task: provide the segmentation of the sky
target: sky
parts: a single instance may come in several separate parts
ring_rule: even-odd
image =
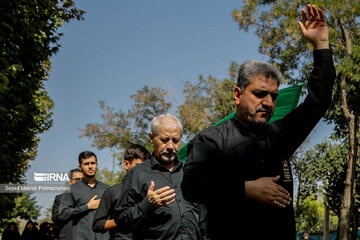
[[[49,95],[55,103],[53,118],[53,125],[50,130],[42,134],[37,157],[30,163],[31,167],[26,174],[27,183],[33,182],[34,172],[66,172],[77,166],[77,156],[81,151],[88,150],[95,152],[98,156],[99,168],[112,168],[112,159],[110,149],[99,150],[91,146],[91,141],[85,138],[79,138],[80,128],[84,128],[88,123],[101,123],[101,111],[98,101],[104,101],[108,106],[125,111],[130,108],[133,103],[129,97],[145,85],[171,88],[180,105],[182,98],[183,82],[188,81],[196,83],[200,74],[223,78],[227,77],[227,69],[232,61],[241,63],[248,59],[265,60],[267,58],[258,53],[259,40],[254,33],[241,31],[231,17],[232,10],[241,8],[243,2],[239,0],[199,0],[195,1],[185,0],[139,0],[135,1],[125,0],[108,0],[104,1],[86,0],[75,0],[76,6],[86,12],[84,21],[72,21],[59,30],[65,34],[60,41],[61,47],[58,53],[51,58],[52,68],[50,79],[45,85]],[[324,123],[320,123],[311,135],[311,143],[323,141],[330,134],[331,128]],[[52,206],[54,198],[58,193],[34,193],[44,215],[46,209]]]

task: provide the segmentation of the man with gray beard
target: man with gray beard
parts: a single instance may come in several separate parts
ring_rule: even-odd
[[[132,230],[134,239],[162,239],[166,240],[171,239],[199,239],[199,228],[198,205],[188,202],[183,198],[180,186],[183,175],[183,163],[177,158],[177,154],[180,144],[182,132],[182,126],[179,120],[175,117],[169,114],[163,114],[154,118],[151,123],[150,141],[154,147],[154,151],[151,159],[132,168],[124,181],[124,188],[120,200],[115,208],[115,221],[118,226]]]

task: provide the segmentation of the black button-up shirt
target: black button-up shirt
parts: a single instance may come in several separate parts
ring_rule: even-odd
[[[60,212],[59,217],[60,220],[65,221],[71,218],[73,219],[73,239],[78,240],[96,240],[109,239],[109,233],[95,233],[92,229],[92,224],[95,213],[95,210],[89,209],[87,205],[89,201],[93,196],[97,195],[97,199],[101,199],[103,193],[109,186],[99,181],[95,180],[95,185],[92,187],[89,186],[87,180],[83,178],[83,180],[73,184],[70,187],[70,192],[64,194],[60,204],[59,211]]]
[[[125,186],[118,204],[115,208],[115,218],[117,225],[121,228],[129,228],[133,229],[133,239],[162,239],[166,240],[171,239],[199,239],[199,228],[198,205],[188,202],[183,198],[180,186],[183,175],[183,163],[175,158],[175,165],[171,172],[160,164],[153,155],[152,158],[136,166],[129,172],[124,181]],[[168,205],[157,208],[148,201],[147,194],[151,180],[156,184],[154,190],[167,186],[175,190],[176,195],[174,202]]]
[[[123,183],[119,183],[114,185],[109,188],[103,193],[100,204],[95,214],[92,227],[95,232],[105,232],[104,228],[106,221],[110,219],[114,219],[114,209],[117,203],[120,198],[121,192],[123,188]],[[132,240],[132,233],[128,231],[122,231],[117,228],[110,231],[110,240]]]
[[[308,82],[308,95],[303,103],[283,118],[270,124],[255,137],[251,136],[249,127],[235,117],[216,126],[207,128],[199,133],[188,145],[188,160],[185,164],[182,186],[183,193],[187,200],[206,204],[208,211],[208,231],[210,239],[277,239],[288,240],[295,239],[295,224],[294,213],[292,204],[284,209],[245,198],[245,181],[253,180],[263,177],[274,177],[280,175],[280,179],[277,183],[287,189],[292,197],[293,191],[293,183],[290,166],[289,158],[305,139],[324,114],[330,105],[333,86],[335,78],[335,70],[330,51],[325,49],[314,51],[314,67]]]

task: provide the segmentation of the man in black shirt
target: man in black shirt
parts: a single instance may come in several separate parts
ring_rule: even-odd
[[[72,219],[70,218],[66,221],[61,221],[59,218],[59,207],[64,194],[60,194],[55,197],[52,209],[52,220],[58,227],[57,232],[56,230],[55,237],[56,237],[60,239],[72,240]],[[83,174],[79,168],[75,168],[77,169],[72,169],[69,174],[70,178],[70,185],[82,180],[83,178]]]
[[[237,86],[234,91],[234,98],[237,108],[237,112],[235,117],[217,126],[206,129],[200,132],[188,145],[188,160],[185,164],[183,181],[181,187],[185,198],[189,201],[204,203],[208,210],[208,236],[212,239],[267,239],[272,236],[285,240],[295,239],[295,221],[292,203],[293,185],[289,158],[304,140],[325,113],[331,102],[332,90],[335,78],[335,71],[328,41],[328,30],[323,12],[315,6],[307,5],[308,15],[302,10],[303,23],[298,22],[302,35],[314,46],[314,67],[308,82],[308,95],[303,103],[282,119],[269,124],[269,120],[273,114],[282,74],[271,64],[255,61],[247,61],[240,68]]]
[[[61,201],[59,209],[59,220],[65,221],[71,218],[73,219],[73,239],[80,240],[90,240],[97,239],[95,240],[109,239],[109,233],[94,233],[92,229],[92,224],[96,209],[98,208],[102,194],[109,186],[96,180],[95,176],[97,169],[97,159],[95,154],[89,151],[86,151],[79,154],[79,167],[84,175],[84,179],[70,186],[70,193],[65,193]]]
[[[199,239],[199,227],[198,206],[187,201],[183,198],[180,186],[183,175],[183,164],[177,157],[177,152],[179,148],[182,132],[182,126],[177,118],[169,114],[164,114],[154,118],[151,123],[151,131],[149,135],[154,151],[150,160],[146,161],[131,169],[124,181],[124,188],[119,202],[115,209],[115,221],[118,226],[125,227],[132,229],[134,239],[178,240]]]
[[[122,239],[131,240],[132,238],[132,233],[129,231],[121,231],[120,226],[118,229],[114,219],[114,209],[120,197],[123,186],[123,182],[112,186],[105,191],[103,195],[99,206],[95,214],[93,223],[92,227],[95,232],[101,232],[110,231],[110,240],[118,240]],[[124,154],[124,167],[127,174],[132,168],[141,163],[145,160],[150,158],[150,153],[142,146],[138,144],[131,144],[126,150]]]

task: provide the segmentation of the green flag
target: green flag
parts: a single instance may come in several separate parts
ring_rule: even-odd
[[[279,90],[279,95],[278,95],[274,113],[272,117],[269,121],[269,123],[278,120],[282,118],[289,113],[295,108],[297,107],[301,92],[302,86],[304,85],[300,85],[298,86],[294,86],[282,89]],[[178,154],[179,159],[185,162],[187,159],[187,146],[188,142],[184,146],[179,149]],[[236,113],[235,111],[215,124],[213,125],[215,126],[234,117]]]

